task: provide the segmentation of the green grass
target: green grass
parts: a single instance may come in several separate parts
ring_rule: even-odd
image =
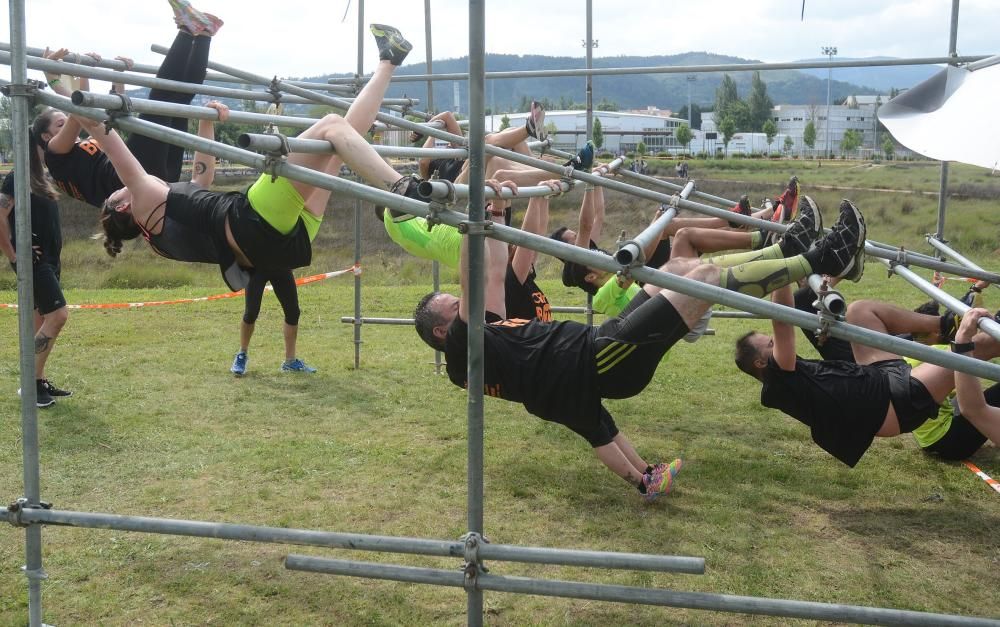
[[[43,497],[57,508],[454,540],[465,531],[465,395],[432,368],[433,355],[408,327],[364,326],[360,369],[354,370],[353,328],[338,321],[353,311],[352,278],[343,277],[303,288],[299,354],[320,370],[311,376],[281,374],[281,314],[273,295],[266,295],[245,379],[229,375],[242,307],[240,299],[114,311],[74,311],[50,361],[49,375],[76,395],[40,413]],[[716,335],[675,349],[642,396],[607,404],[622,429],[649,458],[685,457],[675,493],[649,506],[598,463],[584,441],[567,430],[529,416],[519,405],[486,398],[486,535],[498,543],[705,556],[706,575],[689,576],[491,563],[491,573],[999,616],[994,584],[1000,557],[1000,497],[964,467],[927,458],[908,436],[877,442],[856,469],[848,469],[813,445],[804,426],[759,404],[759,386],[731,366],[733,340],[748,328],[766,328],[766,323],[719,320]],[[451,560],[51,527],[44,530],[44,618],[50,624],[463,624],[466,610],[462,591],[285,571],[280,559],[289,552],[450,568],[460,565]],[[131,302],[216,294],[223,291],[216,269],[156,260],[140,246],[111,261],[95,242],[68,237],[64,275],[69,303]],[[564,599],[486,593],[487,623],[499,625],[713,624],[788,624],[793,621]],[[429,265],[406,258],[384,242],[365,208],[364,314],[407,317],[430,283]],[[8,341],[0,345],[0,430],[5,433],[0,460],[0,495],[8,501],[22,494],[15,314],[0,310]],[[891,211],[903,195],[863,192],[873,239],[919,244],[918,227],[935,221],[936,201],[915,202],[911,213]],[[0,624],[25,624],[27,615],[22,533],[10,526],[0,536]],[[339,209],[328,217],[315,265],[302,274],[344,268],[353,260],[350,219]],[[911,307],[924,300],[916,291],[870,264],[864,282],[843,288],[849,300],[873,296]],[[948,228],[995,238],[987,200],[954,200]],[[609,206],[609,241],[620,223],[632,234],[655,207],[615,196]],[[580,305],[582,298],[559,284],[554,261],[540,262],[543,286],[555,304]],[[990,446],[974,458],[983,471],[1000,478],[1000,455]],[[787,163],[760,180],[770,194],[780,189]],[[552,221],[568,220],[576,198],[569,196]],[[976,261],[996,269],[997,256],[985,247]],[[165,287],[115,288],[150,284],[169,269]],[[980,219],[964,225],[964,201]],[[820,202],[829,208],[839,196],[832,190]],[[5,289],[0,302],[13,302],[14,292]]]

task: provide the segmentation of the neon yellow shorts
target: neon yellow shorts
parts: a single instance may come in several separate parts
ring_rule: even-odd
[[[269,224],[282,234],[286,235],[292,231],[301,216],[311,242],[316,237],[322,220],[305,209],[303,199],[289,179],[280,176],[272,182],[271,174],[262,174],[246,193],[253,209]]]
[[[407,252],[419,258],[435,260],[451,268],[457,268],[459,264],[462,236],[455,227],[443,224],[437,224],[428,232],[426,219],[417,217],[401,222],[393,222],[388,211],[383,213],[384,224],[389,237]]]

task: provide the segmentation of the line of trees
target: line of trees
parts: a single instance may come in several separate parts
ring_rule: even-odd
[[[716,97],[714,105],[715,119],[718,130],[722,135],[726,153],[728,154],[728,145],[734,134],[739,131],[762,132],[768,136],[768,145],[772,143],[777,130],[771,117],[773,102],[767,93],[767,88],[758,70],[752,74],[750,92],[746,101],[739,97],[736,82],[729,74],[725,74],[716,92]]]

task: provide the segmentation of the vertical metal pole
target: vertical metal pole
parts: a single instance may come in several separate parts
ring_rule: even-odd
[[[586,38],[585,42],[586,54],[586,66],[588,70],[592,69],[593,51],[594,46],[592,29],[593,25],[592,6],[592,0],[586,0]],[[587,139],[592,138],[593,132],[593,94],[592,75],[588,73],[586,79],[586,117]],[[588,292],[586,301],[587,317],[587,324],[593,325],[592,297]]]
[[[483,513],[484,339],[484,235],[468,235],[469,293],[468,380],[468,456],[467,469],[468,491],[468,531],[483,534]],[[484,94],[485,70],[485,0],[469,0],[469,126],[470,190],[468,214],[472,222],[482,222],[485,218],[485,117]],[[468,588],[467,624],[474,627],[481,626],[483,621],[483,597],[480,589]]]
[[[828,80],[826,122],[826,156],[828,159],[831,155],[830,136],[831,110],[831,94],[832,72],[832,65],[828,67]],[[829,63],[832,63],[832,55],[828,55]]]
[[[22,456],[25,506],[40,507],[40,476],[34,354],[34,338],[31,215],[29,150],[36,150],[29,144],[27,135],[31,104],[28,93],[12,93],[12,134],[15,163],[15,224],[18,273],[17,278],[19,338],[20,342],[20,374],[22,429]],[[34,524],[26,528],[25,554],[26,564],[24,571],[28,581],[28,602],[29,626],[38,627],[42,626],[41,582],[43,578],[41,525]],[[25,86],[27,75],[25,41],[25,25],[24,0],[12,0],[9,4],[12,82],[14,86]]]
[[[425,56],[426,72],[428,76],[433,74],[432,63],[432,29],[430,0],[424,0],[425,28]],[[427,113],[435,113],[433,94],[434,82],[428,79],[427,84],[426,107]],[[440,264],[435,259],[432,263],[432,275],[433,291],[440,291]],[[442,351],[435,350],[434,362],[435,366],[435,373],[440,375],[442,366]]]
[[[947,199],[949,167],[948,161],[942,161],[941,165],[939,195],[937,228],[936,233],[936,238],[942,241],[946,241],[944,237],[945,220]],[[953,57],[957,55],[957,37],[959,10],[959,0],[952,0],[952,6],[950,27],[949,48],[949,56]],[[938,256],[943,259],[943,255],[938,251]]]
[[[362,340],[361,331],[362,323],[361,300],[361,274],[356,271],[354,277],[354,368],[358,369],[360,365],[360,356]],[[358,0],[358,20],[357,57],[357,76],[361,77],[363,73],[364,37],[365,30],[364,25],[364,0]],[[361,236],[362,202],[359,198],[354,203],[355,268],[359,268],[361,261]]]

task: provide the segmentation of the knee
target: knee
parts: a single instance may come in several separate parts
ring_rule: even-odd
[[[719,267],[712,264],[700,264],[687,273],[685,277],[705,283],[715,285],[719,285],[720,277],[720,271]]]
[[[58,334],[65,325],[68,320],[68,310],[65,306],[59,309],[43,316],[43,324],[48,330],[53,332],[53,335]]]
[[[346,122],[340,114],[331,113],[324,116],[319,123],[322,127],[327,128],[333,128]]]
[[[287,325],[292,326],[297,326],[300,318],[300,311],[299,307],[290,308],[284,312],[284,320]]]
[[[851,322],[870,315],[876,305],[877,301],[866,299],[854,301],[848,305],[846,316],[847,321]]]

